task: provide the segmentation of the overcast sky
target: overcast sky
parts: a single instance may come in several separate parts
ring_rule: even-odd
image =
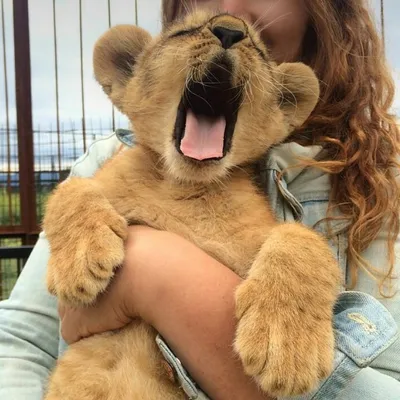
[[[30,20],[33,117],[35,128],[39,125],[43,129],[55,128],[56,115],[53,21],[52,0],[30,0]],[[60,120],[67,125],[74,120],[76,128],[80,128],[81,110],[80,62],[79,33],[79,0],[56,0],[58,60]],[[96,128],[101,123],[103,128],[110,125],[111,115],[111,104],[93,78],[92,67],[92,53],[94,41],[108,28],[108,15],[107,0],[82,0],[83,8],[83,46],[85,106],[88,129],[91,124]],[[400,15],[400,0],[385,0],[386,14],[386,22],[387,54],[396,80],[400,88],[400,55],[398,44],[400,40],[400,26],[398,22]],[[12,11],[12,0],[3,0],[5,11],[6,54],[8,78],[9,104],[9,117],[12,125],[15,125],[15,92]],[[139,25],[156,34],[160,28],[160,0],[138,0],[139,9],[138,14]],[[111,24],[134,23],[135,19],[134,0],[111,0]],[[6,124],[5,102],[3,55],[2,44],[0,41],[0,127]],[[117,115],[117,125],[126,127],[126,120]],[[379,0],[371,0],[374,10],[379,11]],[[400,93],[397,94],[395,106],[400,112]],[[0,33],[2,28],[0,19]]]

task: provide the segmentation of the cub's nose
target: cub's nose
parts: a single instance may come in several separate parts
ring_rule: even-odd
[[[240,31],[241,30],[230,29],[220,26],[216,26],[212,28],[212,33],[221,41],[223,49],[227,49],[231,47],[235,44],[241,41],[245,38],[245,36],[244,32]]]

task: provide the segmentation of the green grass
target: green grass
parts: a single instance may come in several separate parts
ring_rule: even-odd
[[[0,188],[0,225],[19,225],[21,221],[20,220],[20,198],[19,193],[8,193],[5,188]]]
[[[19,267],[18,265],[19,261],[14,259],[10,260],[0,260],[0,300],[7,299],[9,296],[13,288],[18,277]],[[19,239],[0,239],[0,245],[5,247],[20,246],[22,241]],[[22,265],[19,266],[22,268]]]
[[[19,192],[15,192],[9,193],[4,188],[0,188],[0,225],[18,225],[21,223],[20,206],[20,197]],[[45,187],[36,192],[36,206],[37,220],[40,222],[43,216],[44,210],[44,206],[49,195],[52,189],[47,187]]]
[[[6,226],[9,225],[19,225],[21,222],[20,207],[20,196],[18,192],[8,193],[5,188],[0,188],[0,225]],[[13,259],[9,260],[0,260],[0,300],[8,298],[22,268],[22,261]],[[45,202],[51,190],[50,188],[46,187],[36,192],[36,208],[38,225],[41,221],[43,216]],[[6,247],[19,246],[22,244],[20,239],[0,239],[0,247]]]
[[[20,261],[12,259],[14,260],[0,260],[0,274],[1,278],[0,283],[0,301],[8,298],[17,280],[19,273],[18,264]]]

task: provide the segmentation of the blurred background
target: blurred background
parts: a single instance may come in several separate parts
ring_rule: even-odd
[[[93,46],[98,37],[111,26],[123,23],[136,24],[155,34],[159,32],[161,25],[160,0],[0,0],[0,197],[0,300],[7,298],[37,238],[43,213],[43,207],[47,196],[57,183],[68,175],[71,164],[99,137],[108,135],[118,128],[129,128],[125,117],[115,110],[93,78],[92,63]],[[369,0],[384,43],[386,51],[396,82],[400,83],[400,53],[397,46],[400,41],[400,2],[396,0]],[[397,93],[393,111],[400,112],[400,94]]]

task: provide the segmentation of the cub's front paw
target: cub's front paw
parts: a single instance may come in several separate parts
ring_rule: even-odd
[[[235,348],[242,361],[246,373],[254,377],[262,389],[268,394],[276,397],[301,395],[310,391],[318,385],[319,381],[329,375],[333,367],[334,341],[332,322],[329,316],[319,314],[316,310],[305,310],[290,299],[281,298],[278,303],[275,299],[281,297],[269,289],[265,281],[253,279],[247,279],[239,287],[236,293],[236,310],[238,321],[235,343]]]
[[[127,222],[110,208],[93,207],[89,218],[79,221],[72,220],[69,225],[60,229],[59,236],[55,236],[50,243],[51,253],[47,273],[47,282],[48,290],[63,302],[76,306],[93,303],[98,295],[106,289],[117,267],[121,265],[124,259],[124,242],[127,236]]]

